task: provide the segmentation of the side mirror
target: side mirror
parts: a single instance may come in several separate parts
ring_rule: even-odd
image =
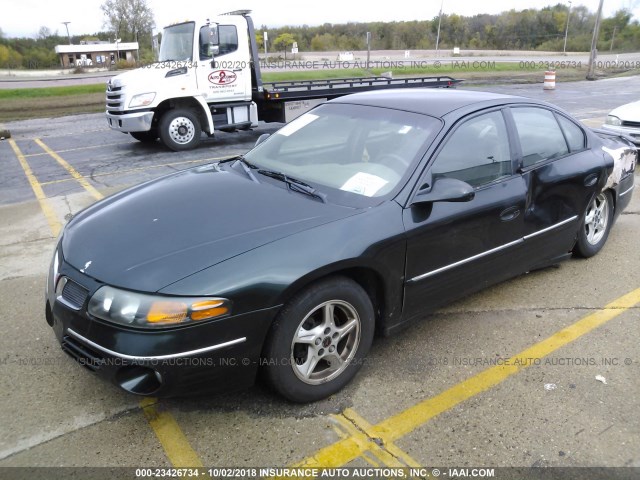
[[[211,51],[211,46],[219,46],[219,39],[218,26],[215,25],[200,29],[200,43],[202,46],[209,45],[208,50]]]
[[[413,204],[429,203],[436,202],[464,202],[471,201],[475,196],[474,188],[466,182],[453,178],[441,177],[436,180],[430,190],[419,191],[414,199]]]
[[[254,146],[254,148],[261,144],[262,143],[269,137],[270,137],[270,134],[266,133],[264,134],[262,134],[257,140]]]
[[[217,24],[208,26],[207,28],[202,28],[200,32],[200,37],[201,55],[205,53],[207,57],[212,57],[211,67],[215,68],[215,61],[214,57],[219,54],[219,29]]]

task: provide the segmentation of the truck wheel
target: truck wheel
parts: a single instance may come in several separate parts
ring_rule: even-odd
[[[137,140],[143,143],[151,143],[155,142],[158,138],[158,132],[155,130],[149,130],[151,131],[135,132],[129,132],[132,137]]]
[[[200,143],[201,135],[201,127],[200,122],[196,114],[191,109],[173,109],[166,112],[162,117],[159,123],[159,133],[162,143],[170,149],[174,151],[179,151],[193,149]]]

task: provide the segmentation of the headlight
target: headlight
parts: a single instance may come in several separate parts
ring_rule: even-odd
[[[150,105],[153,101],[155,97],[156,93],[154,92],[150,92],[148,93],[140,94],[133,96],[129,104],[129,108],[141,107]]]
[[[149,328],[157,328],[201,321],[230,315],[231,305],[229,300],[221,298],[170,297],[142,294],[122,290],[108,286],[102,286],[92,297],[89,302],[88,309],[89,314],[100,319],[124,325]]]
[[[605,122],[606,124],[616,126],[621,126],[622,124],[621,120],[617,117],[612,115],[608,115]]]

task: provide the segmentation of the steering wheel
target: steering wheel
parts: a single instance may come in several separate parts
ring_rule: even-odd
[[[393,170],[401,176],[405,173],[408,167],[410,162],[406,159],[397,154],[391,153],[386,153],[379,156],[373,163],[379,164],[387,167]]]

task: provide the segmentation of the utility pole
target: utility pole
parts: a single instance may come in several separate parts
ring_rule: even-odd
[[[586,78],[588,80],[595,80],[595,76],[594,72],[595,68],[595,63],[597,51],[597,43],[599,32],[603,3],[604,0],[600,0],[595,22],[588,67],[588,70]]]
[[[369,69],[370,61],[370,52],[371,36],[371,32],[366,32],[366,36],[367,52],[367,69]]]
[[[439,42],[441,26],[443,3],[444,0],[441,0],[441,5],[438,18],[439,18],[437,33],[436,46],[436,57],[438,56]]]
[[[564,45],[563,50],[563,54],[566,55],[566,50],[568,35],[569,22],[572,2],[570,0],[568,3],[569,5],[568,10],[566,27],[565,32]]]
[[[64,22],[60,22],[65,25],[68,38],[69,45],[71,45],[71,41],[69,33],[68,24],[72,22],[66,21]]]

